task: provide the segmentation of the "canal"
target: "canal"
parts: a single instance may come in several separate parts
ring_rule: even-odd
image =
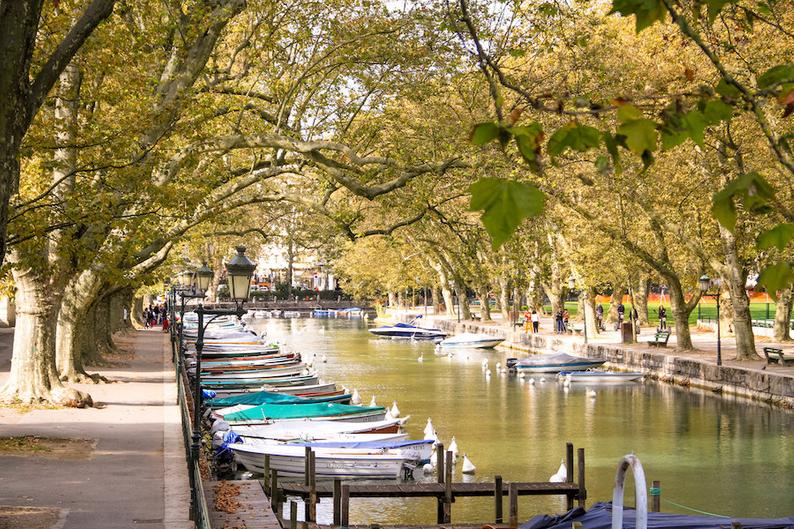
[[[411,415],[406,430],[419,439],[430,416],[442,442],[448,445],[452,436],[477,467],[476,476],[461,476],[459,462],[455,471],[455,482],[468,479],[491,482],[496,474],[507,481],[545,481],[556,472],[565,451],[566,440],[586,449],[588,504],[610,499],[617,460],[625,454],[634,452],[644,464],[647,480],[661,480],[663,511],[693,514],[689,509],[731,516],[773,517],[794,514],[794,413],[738,398],[717,396],[706,392],[650,382],[595,388],[596,398],[589,397],[584,387],[563,388],[551,375],[546,382],[531,385],[513,376],[497,375],[493,365],[512,355],[501,350],[456,352],[452,357],[435,355],[433,343],[378,339],[367,332],[368,323],[359,319],[294,319],[254,320],[251,325],[286,345],[286,349],[317,355],[315,366],[322,378],[358,390],[365,405],[374,393],[379,405],[390,405],[396,400],[402,416]],[[430,523],[435,521],[435,500],[378,500],[354,499],[351,503],[351,523]],[[493,521],[493,499],[461,498],[452,506],[453,522]],[[523,521],[536,514],[564,512],[565,499],[556,497],[520,498],[519,517]],[[321,524],[331,522],[330,501],[326,498],[318,509]],[[487,358],[494,373],[490,379],[484,377],[480,363]],[[626,505],[634,505],[629,492]]]

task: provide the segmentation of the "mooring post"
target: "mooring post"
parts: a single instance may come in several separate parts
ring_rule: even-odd
[[[271,507],[274,512],[277,510],[278,500],[278,483],[277,470],[271,468],[270,475],[270,489],[271,493],[270,495],[271,503]]]
[[[495,523],[499,524],[503,522],[503,487],[502,478],[500,475],[496,475],[494,483],[495,505]]]
[[[437,474],[437,483],[443,484],[445,480],[445,462],[444,447],[443,443],[438,443],[436,446]],[[441,524],[444,523],[444,502],[443,495],[439,495],[437,498],[437,523]]]
[[[573,482],[574,462],[574,445],[570,442],[566,442],[566,482],[569,484]],[[569,493],[566,493],[566,497],[567,509],[570,510],[573,508],[574,503],[573,499],[573,494]]]
[[[742,529],[742,525],[740,522],[736,521],[732,521],[731,524],[731,529]]]
[[[267,496],[271,496],[269,480],[270,474],[270,455],[266,454],[264,457],[263,472],[264,479],[263,480],[263,488]]]
[[[511,482],[508,487],[509,499],[509,523],[510,527],[516,528],[518,525],[518,483]]]
[[[312,522],[316,522],[316,506],[317,502],[316,479],[316,453],[312,451],[310,453],[310,468],[309,499],[309,515],[308,521]]]
[[[579,490],[577,495],[579,508],[580,507],[584,508],[587,495],[585,485],[585,449],[582,448],[577,449],[578,463],[578,486]]]
[[[334,479],[333,484],[333,525],[338,526],[340,525],[341,511],[340,513],[341,499],[341,489],[342,485],[340,479]]]
[[[310,475],[311,455],[312,451],[311,447],[307,446],[306,445],[304,453],[304,484],[307,488],[307,492],[310,487]],[[308,522],[310,518],[310,493],[308,493],[304,498],[304,518],[305,522]]]
[[[651,512],[660,512],[660,500],[661,490],[660,481],[654,480],[651,487],[650,491],[651,501]]]
[[[341,489],[341,493],[340,518],[340,527],[349,527],[349,485],[342,485]]]
[[[451,505],[453,500],[452,493],[452,463],[453,455],[451,451],[447,451],[445,454],[445,483],[444,506],[444,523],[451,523]]]
[[[290,518],[289,525],[290,529],[297,529],[297,516],[298,506],[296,501],[290,501]]]

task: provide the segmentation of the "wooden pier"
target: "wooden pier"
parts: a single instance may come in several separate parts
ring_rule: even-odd
[[[253,480],[237,480],[225,482],[239,487],[239,494],[234,498],[240,505],[232,512],[225,512],[216,508],[216,490],[222,481],[213,481],[205,482],[204,487],[209,513],[210,524],[213,529],[235,528],[246,529],[282,529],[282,525],[270,507],[270,501],[266,496],[259,481]]]

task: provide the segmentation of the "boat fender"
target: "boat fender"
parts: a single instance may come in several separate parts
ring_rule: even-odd
[[[206,400],[207,399],[211,399],[215,398],[217,395],[216,391],[210,390],[202,389],[202,398]]]
[[[223,420],[217,420],[212,424],[211,429],[211,433],[222,431],[227,431],[231,429],[229,423]]]

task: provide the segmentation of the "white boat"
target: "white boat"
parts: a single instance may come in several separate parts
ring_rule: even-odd
[[[608,383],[621,383],[637,381],[643,379],[643,373],[637,372],[617,372],[595,371],[579,371],[569,372],[565,371],[559,373],[560,379],[566,379],[572,383],[597,383],[601,384]]]
[[[565,353],[557,353],[553,354],[547,354],[533,355],[519,361],[516,359],[508,359],[507,367],[525,373],[558,373],[562,371],[584,371],[600,366],[606,362],[605,360],[594,360],[586,358],[569,355]]]
[[[298,311],[284,311],[283,316],[286,318],[295,318],[300,317],[301,313]]]
[[[446,337],[446,333],[439,329],[420,327],[416,323],[418,318],[409,323],[397,323],[393,325],[383,326],[369,329],[369,332],[380,337],[384,337],[402,339],[442,339]]]
[[[315,451],[315,475],[320,478],[365,479],[398,479],[409,460],[404,455],[378,452],[370,453],[365,450],[338,449],[331,451]],[[282,446],[248,445],[241,442],[227,445],[233,452],[236,461],[250,471],[262,474],[264,470],[264,454],[270,454],[270,468],[277,471],[280,476],[290,476],[295,477],[304,476],[305,468],[305,447]]]
[[[442,340],[438,345],[443,348],[491,348],[495,347],[505,340],[502,337],[477,333],[465,333]]]
[[[253,316],[256,318],[261,319],[265,318],[269,316],[269,313],[263,310],[258,310],[254,312]]]
[[[202,381],[213,380],[226,380],[243,379],[247,380],[256,379],[263,379],[263,384],[266,384],[266,379],[275,378],[283,378],[295,375],[304,375],[309,374],[306,370],[305,364],[298,364],[294,366],[280,367],[272,367],[249,371],[209,372],[202,372]]]
[[[305,419],[301,421],[280,422],[262,425],[235,425],[230,428],[239,435],[245,437],[268,439],[321,439],[341,435],[361,434],[365,435],[388,434],[399,434],[404,420],[390,419],[379,421],[361,422],[317,421]]]

